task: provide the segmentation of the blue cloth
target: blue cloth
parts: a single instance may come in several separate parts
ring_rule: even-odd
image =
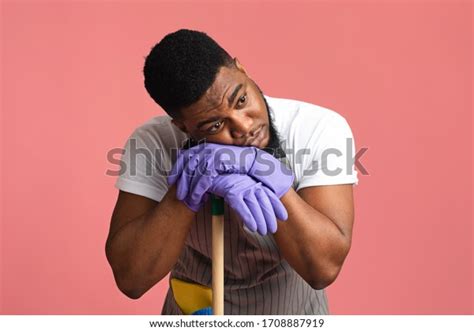
[[[192,315],[213,315],[212,307],[208,306],[210,307],[203,308],[192,313]]]

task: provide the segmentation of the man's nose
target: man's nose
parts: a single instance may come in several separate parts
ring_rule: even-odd
[[[253,120],[247,116],[243,115],[241,115],[234,119],[233,118],[232,124],[231,131],[233,138],[241,138],[246,136],[249,135],[251,130],[252,130],[253,124]]]

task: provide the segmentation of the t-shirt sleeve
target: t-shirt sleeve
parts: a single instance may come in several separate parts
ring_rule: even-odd
[[[296,190],[312,186],[347,184],[358,184],[357,172],[354,166],[355,143],[351,128],[343,116],[333,112],[325,118],[321,129],[315,130],[310,134],[306,150],[303,157],[302,167],[303,167],[302,175],[298,183]]]
[[[121,159],[119,175],[116,181],[115,186],[117,189],[149,198],[159,202],[168,190],[166,166],[168,162],[168,157],[157,138],[152,136],[148,131],[137,129],[132,134],[125,143]]]

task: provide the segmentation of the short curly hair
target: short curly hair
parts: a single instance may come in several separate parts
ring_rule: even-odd
[[[153,100],[159,105],[173,118],[179,118],[181,109],[198,101],[214,81],[218,71],[222,66],[235,67],[235,61],[227,52],[205,33],[186,29],[181,29],[167,35],[158,43],[152,49],[146,58],[143,70],[145,88]]]

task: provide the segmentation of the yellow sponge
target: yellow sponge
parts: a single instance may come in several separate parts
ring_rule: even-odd
[[[195,312],[199,310],[207,307],[212,306],[212,289],[203,285],[199,284],[186,282],[182,280],[175,278],[171,278],[171,286],[174,298],[177,304],[182,311],[186,315],[190,315]]]

